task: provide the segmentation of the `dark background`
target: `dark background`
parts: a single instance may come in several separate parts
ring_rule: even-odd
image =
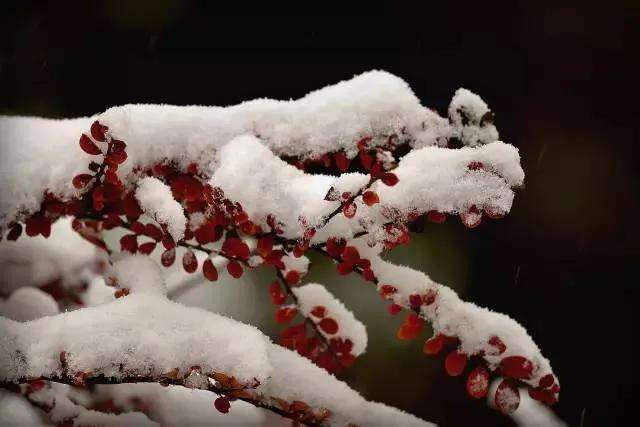
[[[407,2],[369,2],[359,5],[324,2],[306,4],[307,10],[278,6],[201,4],[166,1],[3,3],[0,36],[0,113],[69,117],[95,114],[115,105],[133,102],[226,105],[257,97],[292,98],[373,68],[385,69],[407,80],[423,103],[445,113],[454,90],[462,85],[480,94],[496,113],[501,139],[520,147],[527,186],[519,192],[511,215],[501,221],[486,223],[468,235],[472,268],[470,299],[513,316],[526,326],[551,362],[562,383],[561,402],[554,408],[569,425],[599,426],[621,424],[634,397],[633,305],[638,297],[638,263],[640,248],[638,189],[637,69],[632,66],[639,52],[631,43],[637,40],[637,1],[566,4],[530,2],[456,2],[418,6]],[[423,372],[414,366],[397,373],[391,360],[386,384],[366,394],[443,425],[509,425],[510,421],[465,396],[461,385],[443,375],[415,380]],[[228,16],[238,12],[342,13],[346,16]],[[423,393],[416,385],[428,380],[436,384]],[[402,374],[413,378],[403,384]],[[370,374],[385,377],[384,371]]]

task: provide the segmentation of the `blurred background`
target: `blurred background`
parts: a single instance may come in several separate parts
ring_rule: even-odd
[[[426,271],[434,280],[452,286],[466,299],[508,314],[525,325],[550,361],[562,384],[561,401],[553,409],[571,426],[617,425],[628,413],[634,382],[633,304],[638,300],[639,217],[637,68],[632,64],[638,55],[638,1],[570,4],[563,2],[456,2],[418,6],[409,2],[325,3],[294,7],[266,4],[260,6],[164,1],[4,2],[0,27],[0,113],[57,117],[86,116],[123,103],[153,103],[227,105],[258,97],[290,99],[370,69],[384,69],[405,79],[424,104],[444,113],[455,90],[463,86],[481,95],[494,111],[501,139],[520,148],[527,185],[517,194],[512,213],[503,220],[486,222],[469,232],[453,217],[443,225],[429,225],[406,247],[396,249],[390,259]],[[337,277],[332,267],[318,258],[307,280],[325,283],[368,327],[370,342],[367,353],[342,378],[368,398],[394,405],[443,426],[476,425],[511,425],[511,420],[465,396],[464,380],[446,377],[441,360],[424,357],[421,342],[399,342],[394,334],[402,319],[388,316],[383,301],[355,276]],[[185,302],[214,308],[257,326],[273,336],[278,333],[265,289],[273,277],[253,274],[240,283],[227,282],[184,295]],[[340,13],[344,16],[235,16],[237,12],[318,14]]]

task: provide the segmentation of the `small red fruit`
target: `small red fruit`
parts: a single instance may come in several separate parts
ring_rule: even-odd
[[[89,174],[80,174],[75,176],[72,180],[73,185],[76,189],[80,189],[84,188],[93,177]]]
[[[344,205],[342,210],[345,217],[349,219],[354,217],[356,213],[357,209],[356,205],[353,203],[349,203]]]
[[[102,154],[102,152],[98,146],[86,135],[82,134],[79,141],[79,144],[82,150],[91,155],[97,155]]]
[[[526,358],[521,356],[510,356],[502,359],[499,366],[500,372],[504,376],[516,379],[530,379],[533,372],[534,366],[532,362]]]
[[[388,186],[392,186],[396,185],[399,181],[399,178],[394,173],[388,172],[383,174],[381,179],[384,184]]]
[[[325,317],[320,321],[319,325],[321,330],[330,335],[336,334],[337,333],[339,328],[338,324],[333,318],[329,318]]]
[[[183,266],[184,270],[188,273],[193,273],[197,270],[198,266],[197,258],[196,257],[193,251],[189,249],[185,253],[183,257]]]
[[[520,397],[519,392],[515,384],[509,380],[505,379],[497,387],[494,397],[494,401],[497,408],[503,413],[507,415],[513,413],[518,408],[520,401]]]
[[[457,350],[455,350],[450,352],[447,356],[445,360],[445,369],[449,376],[459,376],[463,372],[467,362],[467,355]]]
[[[431,338],[426,341],[423,347],[423,352],[428,355],[437,355],[442,349],[444,344],[444,340],[441,334],[437,334]]]
[[[297,313],[296,307],[292,306],[288,306],[284,307],[277,308],[276,315],[276,322],[280,324],[286,324],[290,322],[294,318]]]
[[[216,409],[220,412],[225,414],[229,412],[230,408],[230,403],[229,399],[223,396],[219,396],[214,402],[214,405]]]
[[[477,399],[485,397],[488,393],[490,376],[486,368],[482,366],[478,366],[471,372],[467,379],[466,386],[467,391],[470,396]]]
[[[175,248],[171,248],[173,249],[166,250],[161,256],[161,262],[164,267],[170,267],[174,262],[176,257],[176,253]]]
[[[379,197],[376,192],[370,191],[365,191],[363,194],[363,199],[364,203],[368,206],[372,206],[380,202]]]
[[[216,268],[211,260],[212,259],[207,259],[203,264],[203,274],[208,280],[212,281],[216,281],[218,278],[218,273]]]
[[[239,262],[238,262],[234,260],[230,261],[227,265],[227,270],[230,275],[236,279],[241,277],[243,273],[243,269]]]
[[[326,316],[327,312],[326,308],[323,306],[316,306],[312,309],[311,313],[314,317],[318,318],[322,318]]]

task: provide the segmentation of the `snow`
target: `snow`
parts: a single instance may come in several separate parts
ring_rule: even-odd
[[[127,255],[123,258],[115,262],[112,269],[112,276],[116,281],[119,288],[128,288],[132,294],[137,294],[144,293],[165,295],[168,292],[162,275],[162,271],[159,265],[147,256],[137,254],[135,255]]]
[[[517,426],[526,427],[567,427],[567,424],[560,419],[548,406],[533,399],[529,396],[527,390],[523,389],[520,389],[520,403],[517,410],[509,416],[516,422]]]
[[[310,283],[303,286],[291,289],[297,298],[299,311],[306,317],[311,319],[317,323],[320,319],[310,314],[315,307],[320,306],[326,308],[326,317],[335,319],[339,326],[337,334],[329,335],[320,328],[319,329],[324,336],[329,338],[338,337],[345,339],[350,339],[353,344],[353,348],[351,352],[354,356],[358,356],[365,351],[367,343],[367,335],[365,325],[355,318],[354,314],[346,308],[344,304],[336,298],[322,285],[314,283]]]
[[[282,422],[272,424],[285,426],[290,424],[277,415],[270,417],[267,412],[239,400],[232,403],[228,414],[222,414],[214,407],[213,401],[216,397],[209,392],[195,389],[191,390],[177,386],[164,387],[158,384],[128,384],[105,386],[99,386],[97,390],[97,396],[103,398],[112,398],[117,406],[130,410],[136,407],[131,403],[142,401],[147,408],[146,412],[150,418],[161,425],[183,425],[187,426],[218,425],[265,426],[267,419]]]
[[[0,140],[6,141],[0,161],[0,225],[4,225],[26,213],[38,211],[45,189],[66,199],[77,193],[70,182],[74,175],[85,172],[91,157],[77,146],[80,135],[88,132],[92,122],[96,120],[109,127],[110,136],[126,141],[128,160],[118,168],[121,176],[132,178],[131,172],[135,166],[149,166],[161,162],[171,161],[184,168],[194,161],[205,176],[211,176],[217,151],[239,136],[252,135],[261,139],[269,150],[278,156],[315,157],[327,153],[345,150],[349,158],[356,155],[355,141],[365,136],[373,137],[371,145],[386,144],[389,135],[396,134],[399,143],[407,142],[416,148],[443,144],[452,136],[461,135],[464,142],[472,146],[498,139],[494,127],[465,125],[454,119],[459,105],[472,112],[472,119],[487,109],[485,104],[469,92],[459,91],[452,102],[454,115],[452,125],[444,118],[422,105],[405,81],[384,71],[370,71],[343,82],[313,92],[297,100],[283,101],[260,99],[225,108],[221,107],[155,105],[127,105],[115,107],[95,116],[68,120],[0,116]]]
[[[498,133],[495,127],[492,123],[483,123],[483,118],[490,111],[486,103],[476,94],[466,89],[462,88],[457,90],[449,106],[449,114],[453,127],[453,135],[462,141],[464,145],[473,147],[498,140]]]
[[[23,322],[47,316],[51,316],[59,313],[58,303],[50,295],[36,288],[30,287],[22,287],[13,292],[0,309],[0,314],[16,321]]]
[[[173,237],[174,241],[178,241],[182,239],[186,226],[186,218],[183,211],[182,205],[174,199],[170,188],[161,181],[153,177],[145,177],[138,182],[138,187],[135,194],[136,198],[139,202],[141,207],[145,213],[153,218],[159,223],[167,225],[169,234]]]
[[[84,279],[83,272],[97,260],[97,248],[85,240],[71,228],[71,218],[65,217],[53,223],[51,236],[47,239],[40,235],[35,237],[24,236],[16,241],[9,241],[5,239],[0,243],[0,290],[0,294],[9,295],[13,290],[23,286],[41,286],[57,279],[61,279],[61,284],[66,287],[75,286]]]
[[[178,367],[185,371],[192,366],[199,365],[206,372],[224,372],[237,377],[239,381],[248,382],[256,378],[263,380],[269,375],[270,369],[266,354],[267,341],[263,335],[255,328],[197,308],[186,308],[159,295],[147,294],[133,294],[108,304],[86,308],[20,324],[0,317],[1,338],[0,377],[10,380],[26,377],[61,375],[59,352],[66,351],[69,369],[73,371],[88,372],[121,378],[126,372],[144,375],[159,375]],[[17,356],[21,353],[27,356],[23,359]]]
[[[0,380],[14,381],[27,377],[50,377],[63,374],[58,354],[65,350],[69,373],[83,372],[117,378],[127,375],[146,375],[159,376],[177,367],[184,373],[195,365],[201,366],[203,373],[220,372],[234,376],[242,383],[253,383],[254,379],[261,381],[257,391],[268,397],[277,397],[288,401],[303,400],[317,410],[327,408],[332,412],[331,424],[344,426],[350,422],[362,425],[384,425],[391,419],[403,425],[431,425],[409,414],[381,404],[370,403],[344,383],[296,353],[274,344],[264,335],[254,328],[203,310],[171,302],[162,296],[149,294],[137,295],[133,294],[107,304],[79,310],[25,323],[19,323],[0,317],[0,328],[5,332],[0,338]]]
[[[26,426],[46,426],[51,425],[44,421],[43,412],[33,406],[18,394],[9,392],[4,390],[0,390],[0,425],[9,427]]]

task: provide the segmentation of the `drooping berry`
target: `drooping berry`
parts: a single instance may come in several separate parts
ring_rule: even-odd
[[[520,396],[516,385],[512,381],[505,379],[498,386],[495,391],[494,400],[496,407],[503,413],[508,415],[514,412],[518,408],[520,401]]]
[[[491,353],[495,355],[503,354],[506,350],[507,348],[503,341],[498,337],[497,336],[493,336],[489,339],[488,343],[495,349],[495,351]]]
[[[327,312],[326,308],[323,306],[316,306],[311,310],[311,314],[315,317],[318,318],[322,318],[326,316]]]
[[[444,342],[443,336],[440,334],[438,334],[425,341],[423,348],[423,352],[428,355],[437,355],[441,350],[443,348]]]
[[[349,169],[350,161],[347,157],[344,152],[341,151],[334,154],[334,160],[338,168],[341,172],[344,172]]]
[[[98,122],[100,121],[94,121],[91,126],[90,128],[90,132],[93,138],[98,141],[103,142],[105,141],[105,133],[107,132],[108,128],[108,127],[103,125]]]
[[[333,257],[337,257],[343,254],[346,244],[345,239],[332,237],[327,240],[326,245],[326,249],[329,255]]]
[[[121,251],[127,251],[132,253],[136,253],[138,249],[137,236],[134,234],[130,234],[123,236],[120,240]]]
[[[183,266],[184,270],[188,273],[193,273],[197,270],[198,266],[197,258],[192,250],[188,249],[183,256]]]
[[[459,376],[463,372],[467,362],[467,355],[457,350],[455,350],[450,352],[447,356],[445,360],[445,369],[448,375],[453,376]]]
[[[354,217],[356,213],[357,209],[355,203],[346,203],[348,204],[344,204],[342,210],[345,217],[350,219]]]
[[[536,389],[530,388],[528,391],[530,397],[536,400],[544,403],[550,406],[556,403],[558,399],[553,391],[547,390]]]
[[[140,253],[147,255],[151,254],[154,250],[156,246],[156,242],[146,242],[148,243],[141,244],[138,249]]]
[[[295,306],[288,306],[284,307],[277,308],[276,315],[276,322],[280,324],[286,324],[290,322],[294,318],[297,313],[297,310]]]
[[[210,281],[216,281],[218,278],[218,272],[211,259],[207,259],[203,264],[203,275]]]
[[[402,309],[402,307],[394,303],[393,303],[388,306],[388,311],[391,315],[395,315],[399,313]]]
[[[234,260],[231,260],[227,265],[227,270],[230,275],[236,279],[241,277],[243,273],[243,269],[240,263]]]
[[[482,366],[478,366],[471,372],[467,379],[466,386],[467,393],[472,397],[477,399],[485,397],[487,395],[489,387],[490,375],[486,368]]]
[[[92,175],[88,174],[80,174],[75,176],[72,180],[73,185],[76,189],[80,189],[84,188],[93,177]]]
[[[291,270],[293,271],[290,271],[286,274],[285,279],[289,285],[294,285],[298,283],[299,283],[301,277],[299,272],[295,270]]]
[[[166,250],[161,256],[161,262],[164,267],[169,267],[174,263],[176,256],[176,252],[175,248],[171,248],[173,249]]]
[[[539,381],[539,387],[543,388],[547,388],[551,387],[554,383],[555,380],[553,374],[545,374]]]
[[[214,405],[216,409],[220,412],[225,414],[229,412],[230,408],[230,402],[228,398],[224,396],[219,396],[221,397],[216,398],[214,402]]]

